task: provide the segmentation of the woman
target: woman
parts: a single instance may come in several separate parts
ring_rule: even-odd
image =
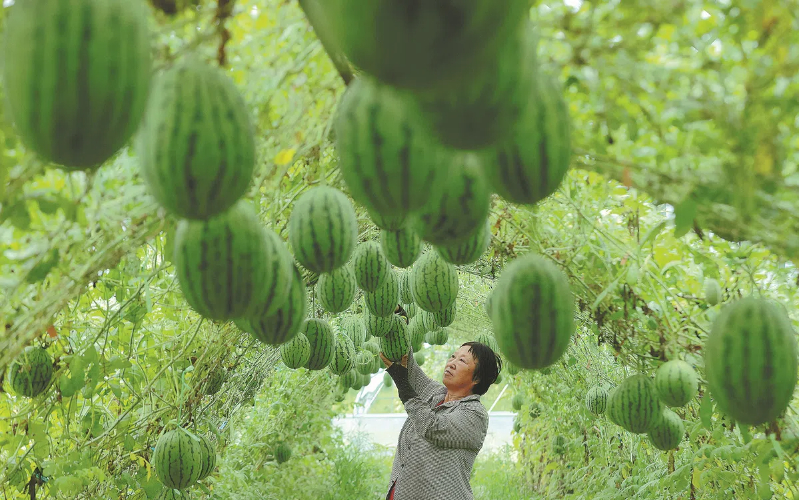
[[[387,500],[469,500],[473,498],[469,481],[475,458],[482,446],[488,430],[488,413],[479,399],[497,378],[502,365],[500,357],[487,346],[476,342],[467,342],[452,354],[445,367],[441,384],[429,378],[414,360],[413,349],[398,362],[393,363],[381,353],[382,358],[398,389],[398,394],[406,409],[408,417],[400,433],[391,476]]]

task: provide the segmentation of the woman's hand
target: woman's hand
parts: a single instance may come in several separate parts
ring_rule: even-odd
[[[383,353],[384,352],[380,352],[379,354],[384,363],[387,369],[389,367],[394,363],[388,359]],[[403,367],[407,368],[408,355],[406,353],[401,359],[400,363]]]

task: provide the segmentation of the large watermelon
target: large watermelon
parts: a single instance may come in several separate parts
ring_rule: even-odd
[[[654,384],[647,375],[634,375],[627,378],[618,386],[609,399],[606,412],[613,421],[630,432],[637,434],[645,433],[653,422],[659,417],[663,407],[659,400]]]
[[[329,324],[325,321],[321,319],[309,318],[304,323],[301,331],[309,341],[310,347],[310,355],[307,362],[303,365],[310,370],[319,370],[323,369],[329,365],[333,359],[336,345],[335,335]]]
[[[148,10],[143,0],[18,0],[8,11],[1,57],[4,61],[3,86],[8,115],[26,147],[36,152],[44,160],[59,164],[69,169],[92,168],[100,165],[126,144],[139,126],[146,106],[152,75],[151,43],[154,37],[148,26]]]
[[[373,212],[385,216],[403,217],[425,205],[434,190],[438,188],[442,174],[440,166],[445,150],[430,137],[420,120],[417,109],[409,96],[388,86],[382,85],[367,77],[359,77],[349,85],[338,108],[335,122],[336,148],[340,158],[340,170],[354,200],[367,207]]]
[[[155,446],[151,462],[160,481],[168,488],[183,489],[195,483],[203,470],[203,447],[200,441],[196,440],[181,429],[174,429],[161,435]]]
[[[381,244],[384,254],[389,262],[395,266],[401,268],[408,268],[416,261],[420,254],[422,249],[421,239],[413,229],[409,226],[405,226],[396,232],[381,231],[380,238]]]
[[[384,317],[372,315],[368,310],[364,312],[364,321],[368,335],[372,337],[384,337],[391,327],[393,315],[388,315]]]
[[[499,3],[494,0],[476,0],[408,2],[381,0],[366,2],[359,0],[332,0],[326,3],[332,32],[344,54],[359,68],[393,86],[415,89],[456,86],[486,71],[486,67],[498,56],[507,42],[520,28],[528,17],[530,6],[529,0],[515,0]]]
[[[248,108],[231,78],[219,67],[208,64],[190,55],[165,71],[157,82],[150,97],[141,131],[138,135],[137,150],[141,172],[149,191],[166,210],[182,218],[205,220],[226,210],[244,195],[250,185],[255,165],[255,137]]]
[[[686,361],[674,360],[661,365],[656,372],[655,379],[655,385],[658,395],[662,402],[669,406],[677,407],[686,405],[697,393],[698,380],[695,371]]]
[[[248,315],[247,319],[255,319],[252,323],[259,327],[259,333],[251,333],[258,338],[261,329],[258,323],[266,317],[272,316],[285,306],[291,296],[293,284],[293,261],[284,241],[272,230],[266,228],[264,232],[266,244],[265,260],[268,267],[267,280],[261,283],[262,287],[268,290],[265,299],[260,304],[255,306],[252,312]]]
[[[389,269],[383,284],[373,292],[364,292],[364,299],[367,309],[373,316],[385,317],[391,315],[396,309],[399,304],[399,281],[395,272]]]
[[[361,243],[356,247],[353,258],[353,264],[356,282],[359,287],[366,292],[373,292],[384,283],[387,275],[391,270],[389,263],[381,250],[380,244],[375,241],[366,241]]]
[[[491,240],[491,233],[489,221],[487,221],[468,237],[462,241],[451,245],[443,245],[436,248],[444,260],[455,265],[464,265],[471,264],[477,261],[488,248]]]
[[[201,470],[198,480],[204,479],[211,474],[216,465],[216,451],[212,442],[206,437],[202,435],[198,435],[200,442],[202,452],[201,457],[201,464],[200,462]]]
[[[447,164],[448,172],[447,182],[436,196],[433,196],[430,200],[416,215],[413,226],[421,238],[435,245],[453,245],[464,241],[484,225],[489,211],[491,191],[478,157],[470,152],[453,155]]]
[[[328,367],[333,374],[341,375],[353,369],[355,365],[355,349],[352,340],[347,336],[343,334],[335,334],[335,346],[333,359]]]
[[[370,218],[378,228],[387,231],[398,231],[404,226],[407,219],[407,215],[382,215],[368,207],[366,208]]]
[[[403,320],[398,316],[394,315],[391,327],[389,331],[380,341],[381,350],[386,357],[391,361],[400,361],[402,357],[408,353],[411,342],[407,326]]]
[[[590,389],[585,396],[585,405],[588,410],[595,415],[600,415],[605,413],[609,396],[607,391],[603,388],[598,386]]]
[[[678,415],[668,408],[664,407],[661,414],[655,420],[651,425],[648,431],[648,436],[653,446],[660,450],[667,451],[677,448],[683,438],[685,429],[683,422]]]
[[[292,278],[287,299],[274,313],[267,315],[256,313],[252,315],[244,322],[246,326],[245,330],[261,342],[272,345],[280,345],[292,339],[300,329],[307,312],[307,302],[306,287],[301,275],[296,266],[292,264]]]
[[[423,326],[426,331],[432,331],[439,327],[436,321],[434,314],[423,310],[420,314],[421,321]]]
[[[542,369],[555,363],[566,350],[574,330],[574,306],[569,284],[566,277],[554,264],[535,254],[527,254],[512,261],[503,271],[493,292],[492,317],[495,335],[500,350],[510,362],[524,369]]]
[[[725,306],[715,320],[705,345],[705,366],[709,389],[720,410],[743,424],[757,425],[775,420],[782,414],[790,402],[798,379],[797,334],[784,308],[771,300],[752,297],[746,297]]]
[[[340,191],[330,186],[317,186],[304,193],[296,202],[289,218],[289,240],[295,252],[295,257],[302,266],[315,273],[329,272],[344,265],[349,259],[357,242],[357,221],[352,202]]]
[[[533,204],[552,194],[558,187],[569,168],[571,151],[569,115],[560,88],[552,77],[541,72],[531,87],[531,93],[524,111],[511,136],[486,152],[482,157],[487,176],[495,192],[507,200],[516,203]]]
[[[53,360],[46,350],[38,346],[27,346],[12,364],[9,372],[10,378],[10,384],[13,390],[16,394],[28,397],[34,397],[42,393],[49,385],[53,375]]]
[[[434,251],[428,251],[414,264],[410,281],[412,293],[415,303],[422,309],[429,312],[437,312],[451,306],[456,300],[458,294],[459,284],[457,272],[455,266],[445,261]]]
[[[260,222],[252,205],[244,200],[240,200],[229,210],[206,221],[180,220],[178,224],[175,239],[174,261],[179,284],[188,304],[203,317],[225,321],[248,316],[264,304],[271,291],[265,284],[274,283],[268,247],[268,232]],[[288,283],[284,293],[288,293]]]
[[[332,313],[339,313],[346,310],[352,303],[354,299],[356,290],[356,279],[354,274],[349,265],[344,265],[328,273],[324,273],[320,275],[316,285],[316,293],[319,300],[325,310]]]

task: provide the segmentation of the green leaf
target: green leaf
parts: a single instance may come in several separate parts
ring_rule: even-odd
[[[53,249],[48,257],[34,266],[29,272],[26,278],[26,282],[33,284],[43,281],[47,276],[53,267],[54,267],[60,262],[60,254],[58,249]]]
[[[711,428],[711,419],[713,410],[709,395],[706,393],[702,398],[700,403],[699,414],[703,427],[710,431]]]
[[[686,234],[692,227],[697,211],[697,204],[693,199],[687,198],[682,203],[675,207],[675,230],[674,234],[676,238],[679,238]]]

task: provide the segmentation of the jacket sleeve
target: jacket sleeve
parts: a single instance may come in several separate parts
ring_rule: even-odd
[[[409,382],[416,393],[423,399],[427,399],[434,392],[443,388],[444,388],[444,385],[428,377],[417,363],[414,358],[413,348],[409,346],[407,366],[409,375]]]
[[[437,413],[420,398],[416,397],[408,400],[405,404],[406,411],[416,430],[427,440],[438,447],[448,449],[465,449],[479,451],[483,444],[488,428],[488,415],[480,402],[460,405],[457,410],[447,413]]]

